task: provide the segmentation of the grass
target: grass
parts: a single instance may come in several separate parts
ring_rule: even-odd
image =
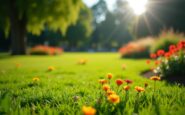
[[[154,82],[146,78],[141,77],[140,73],[148,68],[148,67],[144,59],[121,59],[118,53],[65,53],[61,56],[16,56],[10,57],[4,54],[0,58],[0,114],[16,115],[17,114],[21,115],[34,114],[59,114],[63,115],[70,114],[82,114],[82,106],[85,105],[94,107],[99,115],[103,114],[106,115],[110,114],[115,115],[124,114],[157,115],[155,114],[174,115],[183,115],[185,111],[185,88],[177,84],[172,85],[161,81],[157,82],[156,87],[156,93],[153,92],[153,86]],[[120,103],[115,105],[108,102],[103,90],[102,92],[101,86],[98,82],[99,79],[104,78],[107,73],[113,73],[113,78],[110,85],[116,91],[118,90],[114,80],[119,78],[124,79],[129,79],[133,81],[127,98],[125,93],[123,90],[117,93],[120,97]],[[144,87],[144,83],[148,83],[150,85],[144,90],[146,91],[139,94],[134,89],[135,86],[139,86]],[[76,64],[81,59],[88,59],[87,64],[83,65]],[[56,70],[49,72],[47,70],[49,66],[54,66]],[[31,80],[35,77],[39,77],[41,80],[35,83]],[[126,64],[126,71],[121,68],[122,64]],[[15,63],[20,63],[21,67],[16,67]],[[101,103],[96,100],[101,99]]]

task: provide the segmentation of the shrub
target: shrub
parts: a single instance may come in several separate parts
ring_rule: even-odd
[[[62,48],[55,47],[51,47],[42,45],[38,45],[34,47],[33,47],[29,50],[29,54],[34,55],[57,55],[62,54],[63,51]]]
[[[145,58],[149,56],[150,50],[149,52],[150,47],[154,41],[154,39],[150,38],[144,38],[146,39],[141,39],[136,41],[130,42],[119,49],[119,53],[120,52],[122,57],[127,58]]]
[[[185,83],[185,70],[184,72],[185,64],[185,41],[180,41],[175,45],[173,45],[173,44],[169,46],[169,50],[166,52],[163,50],[159,50],[156,52],[156,56],[158,56],[155,62],[156,66],[154,70],[154,74],[155,73],[159,75],[164,79],[166,79],[170,81],[176,81],[180,83]],[[153,58],[155,58],[154,56]]]
[[[166,51],[168,51],[168,47],[173,44],[177,44],[179,40],[184,39],[185,37],[183,34],[175,32],[172,30],[164,31],[166,30],[162,31],[160,35],[158,37],[156,41],[152,46],[150,51],[151,53],[156,52],[160,49],[162,49]]]

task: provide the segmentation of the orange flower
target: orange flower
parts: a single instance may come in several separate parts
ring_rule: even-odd
[[[113,95],[108,96],[108,100],[111,102],[116,104],[120,102],[120,97],[117,95],[115,94],[111,94]]]
[[[103,85],[103,84],[107,83],[107,80],[103,79],[101,79],[100,78],[99,83]]]
[[[107,84],[106,84],[104,85],[103,86],[103,90],[108,91],[110,88],[111,87]]]
[[[161,78],[157,76],[153,76],[151,77],[150,78],[150,79],[156,81],[161,79]]]
[[[96,111],[97,110],[92,107],[88,106],[83,106],[82,109],[84,115],[95,115]]]
[[[130,86],[126,85],[128,86],[124,86],[124,90],[127,91],[130,89]]]
[[[136,85],[135,90],[139,92],[145,91],[145,89],[141,87],[137,86]]]
[[[108,79],[110,79],[114,76],[110,73],[108,73],[107,76]]]
[[[150,60],[146,60],[146,64],[150,64]]]
[[[48,67],[48,71],[52,71],[56,69],[54,68],[56,67],[50,66]]]
[[[35,82],[39,81],[40,79],[38,77],[34,77],[32,80]]]
[[[117,78],[116,83],[118,86],[122,85],[124,81],[122,79],[118,79]]]
[[[117,94],[113,91],[111,90],[108,90],[107,93],[108,97],[109,96],[113,94]]]

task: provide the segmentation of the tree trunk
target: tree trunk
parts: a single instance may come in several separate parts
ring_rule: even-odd
[[[11,54],[14,55],[22,55],[26,54],[26,25],[27,21],[26,20],[26,16],[24,12],[20,18],[16,4],[16,0],[10,0],[10,20],[11,36]]]

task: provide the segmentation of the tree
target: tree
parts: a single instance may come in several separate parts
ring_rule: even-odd
[[[117,48],[123,44],[127,43],[131,38],[132,37],[129,31],[129,27],[132,19],[132,14],[130,10],[129,10],[127,6],[128,6],[126,1],[121,0],[117,0],[116,2],[116,6],[114,10],[113,11],[109,11],[103,12],[105,11],[100,12],[101,10],[96,9],[93,10],[94,12],[99,11],[99,14],[104,14],[105,12],[105,18],[102,22],[96,23],[95,29],[93,33],[93,37],[92,41],[94,45],[98,45],[100,47],[107,48],[105,49],[110,48],[112,47]],[[105,7],[101,8],[102,9]],[[94,6],[93,8],[95,8]],[[96,14],[95,12],[94,14]],[[100,5],[99,6],[100,8]]]
[[[66,36],[63,36],[67,39],[65,40],[68,41],[70,46],[73,47],[77,47],[80,43],[82,44],[87,41],[90,36],[92,32],[92,13],[90,9],[86,6],[84,6],[81,10],[79,15],[79,19],[78,19],[76,24],[74,25],[69,26],[69,27],[66,33]]]
[[[100,0],[94,5],[93,5],[91,9],[92,9],[94,18],[93,23],[96,28],[96,24],[97,26],[99,22],[100,23],[102,20],[103,22],[104,17],[105,19],[106,14],[108,11],[107,5],[105,1],[106,0]]]
[[[83,4],[81,0],[1,0],[0,3],[0,27],[4,29],[6,34],[10,31],[11,39],[11,52],[13,55],[20,54],[25,54],[26,52],[26,33],[29,32],[39,35],[45,27],[47,25],[48,28],[54,31],[60,31],[63,33],[65,33],[68,26],[75,23],[78,18],[78,14]]]

